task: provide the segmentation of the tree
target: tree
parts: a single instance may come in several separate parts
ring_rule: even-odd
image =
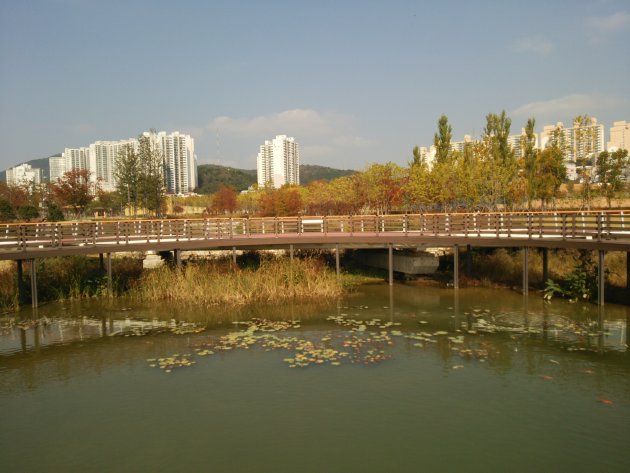
[[[137,215],[140,187],[140,183],[142,179],[142,169],[139,156],[132,144],[125,144],[120,150],[116,159],[115,177],[116,181],[116,188],[122,199],[126,201],[128,208],[132,209],[134,217]]]
[[[619,149],[612,153],[605,151],[601,152],[597,158],[597,166],[599,181],[601,186],[600,189],[601,194],[606,198],[608,207],[612,207],[612,200],[615,195],[623,189],[624,180],[623,179],[623,173],[628,161],[628,151],[624,149]]]
[[[17,217],[10,202],[3,198],[0,201],[0,221],[4,222],[13,220]]]
[[[92,193],[92,186],[90,182],[90,171],[83,169],[74,169],[64,173],[63,177],[59,179],[57,183],[52,186],[52,191],[53,197],[60,207],[71,206],[77,219],[82,216],[86,207],[94,198],[94,193]]]
[[[452,127],[449,125],[447,116],[443,114],[438,121],[438,132],[434,136],[434,143],[436,150],[436,162],[439,163],[448,161],[451,151]]]
[[[18,217],[22,220],[30,221],[31,219],[39,217],[39,213],[38,209],[34,206],[30,204],[27,204],[22,206],[17,209],[17,213]]]
[[[145,209],[154,212],[157,218],[161,217],[162,208],[164,203],[165,190],[163,168],[164,170],[164,158],[155,140],[156,130],[152,130],[147,134],[143,134],[139,136],[138,157],[140,161],[141,177],[139,184],[141,194]]]
[[[527,207],[531,209],[531,203],[536,197],[537,186],[536,165],[537,151],[535,147],[536,143],[535,124],[535,118],[529,118],[525,129],[525,133],[521,138],[521,147],[523,159],[523,165],[526,181]]]
[[[583,185],[581,194],[582,200],[582,206],[589,210],[592,197],[591,192],[591,186],[593,178],[592,168],[593,162],[593,155],[595,148],[595,134],[592,125],[592,119],[587,115],[582,115],[575,118],[573,122],[574,136],[574,142],[573,153],[575,160],[577,172]]]
[[[495,158],[505,164],[513,160],[514,156],[514,153],[508,142],[511,124],[511,120],[503,110],[500,115],[498,115],[491,113],[486,116],[487,125],[484,129],[484,137],[489,140],[492,146],[492,153]]]
[[[564,162],[563,151],[557,146],[553,145],[548,147],[536,155],[535,170],[537,177],[537,182],[536,187],[537,191],[537,195],[541,200],[543,209],[550,201],[555,208],[555,203],[561,184],[566,178],[566,168]]]
[[[237,207],[237,197],[236,190],[231,186],[225,186],[221,184],[218,191],[212,196],[212,201],[211,208],[213,212],[217,214],[224,213],[228,213],[230,214],[236,211]]]
[[[492,181],[492,199],[493,205],[496,209],[501,202],[509,208],[515,203],[510,192],[511,183],[517,176],[518,168],[514,159],[514,153],[508,142],[511,124],[511,120],[503,110],[500,115],[491,113],[486,116],[487,125],[484,129],[484,141],[487,147],[487,151],[492,162],[489,167],[487,176],[491,176]]]
[[[424,159],[422,155],[418,146],[414,146],[412,153],[413,155],[413,159],[411,163],[411,166],[419,166],[423,164],[424,164]]]

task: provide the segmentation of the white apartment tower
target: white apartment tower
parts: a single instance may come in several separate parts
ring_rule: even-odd
[[[523,152],[522,145],[523,141],[526,137],[526,131],[522,127],[520,135],[508,135],[508,143],[514,152],[514,156],[517,160],[523,157]],[[538,146],[538,134],[534,133],[534,147],[537,148]]]
[[[91,172],[91,180],[95,182],[99,181],[102,189],[106,191],[113,191],[116,187],[115,171],[117,155],[125,145],[130,145],[137,149],[137,140],[131,138],[127,140],[113,141],[97,141],[89,145],[89,168]]]
[[[163,131],[153,135],[153,139],[164,157],[164,175],[167,192],[174,194],[185,194],[193,191],[197,186],[197,158],[194,151],[194,139],[189,135],[179,133],[178,131],[168,134]],[[151,133],[144,133],[145,136],[151,136]]]
[[[285,135],[279,135],[270,141],[266,141],[260,148],[257,158],[257,175],[258,185],[262,187],[270,183],[274,188],[278,188],[286,184],[299,184],[299,145],[295,141],[293,137],[288,137]]]
[[[630,151],[630,123],[623,121],[616,121],[610,129],[610,140],[607,145],[608,150],[612,151],[619,149],[625,149]]]
[[[22,164],[6,170],[6,181],[8,185],[19,186],[27,186],[29,187],[41,184],[42,180],[42,170],[38,168],[34,168],[28,164]]]
[[[577,132],[578,128],[565,128],[562,122],[559,122],[555,125],[546,125],[541,133],[540,140],[541,148],[545,148],[549,145],[549,141],[555,129],[559,129],[564,140],[565,150],[564,158],[566,162],[575,162],[577,156],[579,151],[578,147],[581,145],[577,139]],[[592,134],[592,140],[590,152],[591,156],[597,156],[605,149],[604,132],[604,125],[598,123],[596,118],[591,118],[591,124],[582,128]]]
[[[58,179],[62,178],[65,172],[65,160],[62,154],[55,156],[51,156],[49,159],[49,163],[50,183],[56,183]]]

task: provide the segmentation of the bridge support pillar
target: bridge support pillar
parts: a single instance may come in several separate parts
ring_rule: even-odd
[[[33,308],[38,308],[38,302],[37,279],[37,260],[33,258],[30,262],[31,275],[31,303]]]
[[[175,249],[173,250],[175,263],[176,268],[181,269],[182,265],[181,250],[179,249]]]
[[[453,250],[454,259],[453,264],[453,285],[455,289],[459,289],[459,245],[455,244]]]
[[[112,275],[111,253],[107,253],[106,263],[107,279],[107,292],[109,297],[113,296],[112,291],[112,283],[113,285],[112,276]],[[101,258],[103,257],[103,254],[100,254]]]
[[[233,264],[236,265],[237,263],[236,251],[236,247],[234,245],[232,248],[232,254]]]
[[[472,275],[472,253],[471,246],[469,243],[466,247],[465,271],[465,274],[468,276]]]
[[[603,250],[598,250],[597,253],[597,304],[601,306],[604,305],[604,290],[606,287],[606,269],[604,263],[604,257],[607,253]]]
[[[336,244],[335,249],[335,253],[336,271],[337,281],[339,281],[340,277],[340,261],[339,244]]]
[[[394,278],[393,277],[393,245],[390,243],[388,246],[388,262],[389,282],[389,286],[393,285]]]
[[[25,289],[23,275],[23,260],[17,260],[17,278],[18,300],[19,304],[21,305],[25,303]]]
[[[528,277],[528,260],[529,248],[527,247],[523,247],[523,265],[522,263],[523,269],[523,295],[528,295],[529,284]]]
[[[545,286],[548,279],[549,279],[548,262],[548,248],[542,248],[541,253],[542,251],[542,279],[543,287]]]
[[[99,267],[101,271],[105,271],[104,257],[103,253],[99,253]]]

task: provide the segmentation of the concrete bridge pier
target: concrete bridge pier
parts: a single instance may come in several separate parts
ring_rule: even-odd
[[[176,268],[181,269],[182,267],[182,255],[181,257],[182,250],[180,249],[174,249],[173,251],[175,263]]]
[[[393,274],[394,273],[393,268],[393,246],[390,242],[390,244],[388,244],[388,263],[389,281],[389,285],[392,286],[394,281]]]
[[[466,247],[465,266],[465,273],[468,277],[472,275],[472,253],[471,246],[469,243]]]
[[[604,256],[606,256],[606,251],[602,250],[598,250],[597,253],[597,304],[603,307],[604,303],[604,291],[606,284],[606,269],[604,265]]]
[[[37,259],[30,259],[31,273],[31,304],[33,308],[38,308],[38,302],[37,279]]]
[[[25,289],[23,275],[23,260],[17,260],[17,278],[18,300],[19,304],[21,305],[25,303]]]
[[[340,261],[339,244],[336,244],[335,247],[335,253],[336,271],[337,281],[339,281],[340,277]]]
[[[527,296],[528,294],[529,285],[528,276],[528,260],[529,248],[527,247],[523,247],[523,295]]]
[[[455,243],[453,251],[454,258],[453,265],[453,285],[455,289],[459,289],[459,245]]]
[[[543,248],[541,249],[542,255],[542,273],[543,287],[545,286],[548,279],[549,279],[548,262],[548,250],[547,248]]]
[[[237,263],[236,248],[234,245],[232,248],[232,256],[233,264],[236,265]]]
[[[107,281],[107,292],[110,297],[113,295],[112,290],[112,283],[113,285],[112,276],[112,268],[111,253],[107,253],[106,261]],[[103,256],[101,253],[101,257]]]

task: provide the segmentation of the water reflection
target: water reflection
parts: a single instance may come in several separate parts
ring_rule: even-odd
[[[0,370],[3,374],[0,391],[34,387],[51,380],[68,378],[86,371],[101,371],[140,357],[163,356],[172,348],[190,346],[192,341],[215,337],[240,328],[232,323],[258,319],[302,321],[301,333],[315,340],[324,332],[332,333],[343,329],[325,320],[332,314],[352,320],[388,320],[396,343],[408,354],[437,353],[447,370],[471,360],[480,361],[499,373],[507,373],[523,359],[529,373],[537,372],[552,359],[575,364],[598,361],[591,356],[618,353],[617,357],[605,358],[630,374],[627,357],[618,357],[628,352],[628,332],[629,308],[610,305],[603,307],[571,304],[561,301],[549,305],[534,297],[523,298],[508,291],[485,289],[467,289],[447,290],[406,285],[375,285],[363,287],[355,294],[341,300],[318,304],[295,303],[272,307],[258,306],[237,308],[229,310],[190,308],[185,309],[167,304],[151,306],[133,306],[127,301],[88,301],[42,306],[35,315],[26,311],[16,316],[0,318]]]

